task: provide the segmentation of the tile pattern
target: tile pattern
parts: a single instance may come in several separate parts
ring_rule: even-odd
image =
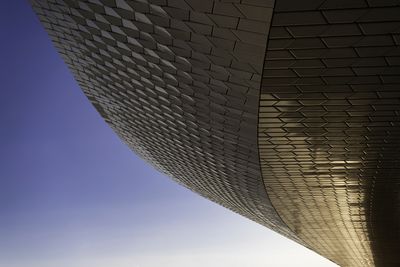
[[[400,266],[400,176],[399,167],[400,137],[400,10],[399,1],[361,0],[276,0],[262,80],[259,121],[259,147],[263,178],[272,203],[286,224],[312,249],[342,266]]]
[[[135,151],[161,171],[172,177],[178,182],[203,196],[299,242],[290,229],[282,222],[269,201],[261,176],[257,144],[257,126],[259,95],[262,69],[273,4],[273,0],[231,0],[225,1],[203,0],[93,0],[86,1],[62,0],[33,0],[32,4],[42,23],[81,87],[91,102],[120,137]]]

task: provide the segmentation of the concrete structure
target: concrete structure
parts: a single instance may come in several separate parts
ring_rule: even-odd
[[[137,153],[182,185],[311,249],[342,266],[400,266],[400,174],[399,170],[400,126],[400,6],[397,0],[134,0],[33,0],[32,4],[43,25],[88,98],[118,135]]]

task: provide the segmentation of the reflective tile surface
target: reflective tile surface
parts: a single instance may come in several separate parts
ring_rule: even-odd
[[[400,208],[399,136],[400,132],[400,49],[399,45],[400,9],[396,1],[302,1],[276,0],[263,76],[260,103],[259,132],[259,148],[264,182],[273,205],[287,225],[312,249],[342,266],[400,266],[399,248]]]

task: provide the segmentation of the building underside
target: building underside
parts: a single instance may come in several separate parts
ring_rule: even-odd
[[[179,183],[204,196],[311,249],[341,266],[400,266],[400,172],[399,168],[400,128],[400,0],[173,0],[33,0],[32,5],[44,27],[84,92],[106,121],[133,150]]]

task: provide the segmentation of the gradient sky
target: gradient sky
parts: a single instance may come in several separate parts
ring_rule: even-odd
[[[0,267],[205,267],[281,267],[285,266],[326,267],[335,265],[307,249],[263,227],[196,195],[159,173],[129,150],[117,137],[88,102],[52,45],[27,2],[19,0],[0,2],[0,162]]]

